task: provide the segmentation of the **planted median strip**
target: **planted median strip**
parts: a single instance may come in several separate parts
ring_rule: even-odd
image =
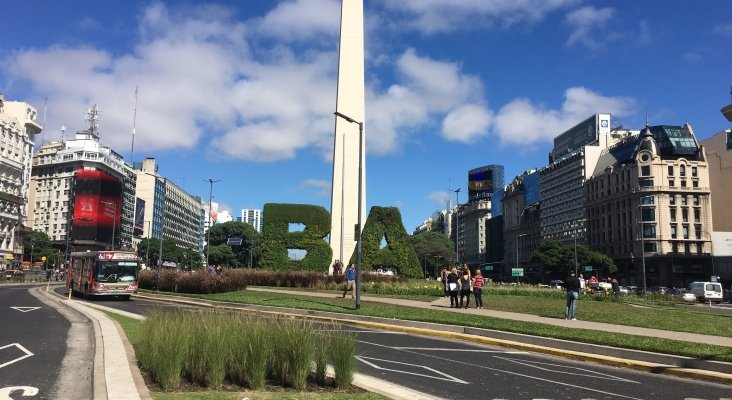
[[[732,350],[728,347],[625,334],[621,332],[610,332],[568,328],[538,323],[518,321],[477,315],[391,305],[382,303],[363,301],[360,311],[354,310],[351,302],[333,298],[300,296],[283,293],[273,293],[249,291],[234,292],[206,295],[184,295],[189,297],[246,304],[272,306],[387,318],[456,325],[518,333],[593,344],[660,353],[717,361],[732,362]],[[732,320],[728,317],[717,316],[719,322]],[[543,301],[543,299],[533,299],[533,301]],[[582,302],[586,305],[593,302]]]

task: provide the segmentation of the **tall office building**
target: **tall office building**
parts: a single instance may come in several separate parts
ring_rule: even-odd
[[[711,256],[712,215],[707,158],[703,147],[699,146],[689,124],[682,126],[654,126],[645,128],[640,135],[632,135],[604,151],[595,168],[592,176],[586,183],[589,246],[611,257],[619,267],[618,274],[624,284],[642,286],[645,278],[646,285],[685,287],[694,280],[708,280],[714,269]]]
[[[190,194],[186,192],[172,181],[158,174],[158,167],[154,158],[147,158],[142,163],[140,169],[136,170],[137,178],[137,196],[144,204],[142,236],[175,241],[177,247],[203,252],[204,240],[204,211],[201,198]]]
[[[258,209],[242,209],[240,221],[252,225],[258,232],[262,232],[263,217],[262,219],[262,210]]]
[[[41,132],[42,128],[36,121],[37,111],[28,104],[23,102],[5,101],[4,96],[0,94],[0,266],[11,267],[14,261],[20,261],[23,253],[23,234],[26,230],[25,226],[29,223],[28,218],[28,207],[32,157],[35,137]]]
[[[342,3],[337,88],[336,111],[350,120],[337,116],[335,122],[331,206],[331,219],[330,242],[332,253],[331,266],[335,259],[349,260],[356,247],[355,228],[359,219],[358,204],[362,204],[360,216],[363,224],[366,219],[365,161],[365,135],[363,127],[365,123],[364,42],[363,0],[349,0]],[[363,226],[357,228],[363,230]]]
[[[33,157],[33,166],[30,189],[29,215],[31,215],[33,229],[45,232],[53,242],[65,249],[67,244],[70,251],[93,250],[109,248],[131,248],[131,236],[120,234],[132,225],[131,215],[123,210],[131,210],[134,205],[124,204],[134,198],[129,192],[131,186],[125,183],[128,177],[122,157],[112,149],[101,144],[98,128],[99,112],[95,104],[88,111],[86,117],[89,127],[76,133],[75,139],[62,142],[53,142],[43,145]]]
[[[610,128],[610,114],[596,114],[554,138],[554,146],[550,156],[549,165],[541,169],[541,220],[540,224],[542,240],[551,239],[558,240],[566,244],[573,243],[575,239],[581,244],[585,243],[586,228],[584,183],[592,174],[602,151],[631,133],[625,130]]]
[[[504,264],[516,267],[525,267],[525,277],[530,275],[527,269],[531,256],[541,243],[540,226],[540,172],[535,170],[530,170],[517,177],[505,188],[503,200],[503,222],[505,243],[504,254]]]

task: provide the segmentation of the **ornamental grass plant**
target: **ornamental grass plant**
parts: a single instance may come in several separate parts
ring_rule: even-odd
[[[228,383],[252,389],[262,388],[270,378],[270,383],[299,390],[305,390],[309,379],[321,385],[326,385],[324,351],[333,360],[336,370],[336,383],[339,388],[349,387],[352,382],[356,344],[354,337],[347,334],[320,334],[311,322],[284,318],[268,318],[205,312],[173,312],[153,311],[141,325],[142,337],[137,347],[138,359],[141,365],[160,386],[164,391],[180,388],[183,376],[190,382],[206,388],[217,389]],[[350,365],[345,358],[351,358]]]

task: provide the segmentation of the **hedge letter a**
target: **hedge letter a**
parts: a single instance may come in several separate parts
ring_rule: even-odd
[[[371,209],[362,234],[362,260],[363,270],[368,271],[374,267],[380,266],[390,268],[394,268],[399,275],[417,278],[422,276],[417,254],[408,239],[407,233],[403,225],[399,209],[395,207],[381,207],[375,206]],[[387,244],[382,250],[380,246],[383,237]],[[355,252],[350,262],[355,264],[357,255]]]

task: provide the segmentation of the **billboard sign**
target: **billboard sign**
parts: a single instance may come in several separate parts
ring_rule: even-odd
[[[145,200],[138,198],[136,198],[135,209],[134,228],[133,232],[134,236],[142,236],[144,228]]]
[[[494,190],[494,184],[493,167],[483,167],[470,170],[468,176],[468,188],[469,202],[472,202],[480,200],[490,200]]]
[[[555,160],[565,155],[576,151],[584,146],[598,141],[600,134],[605,134],[610,132],[610,114],[596,114],[569,129],[555,138],[552,154]]]
[[[76,173],[74,186],[73,217],[71,238],[75,240],[87,240],[110,243],[113,228],[119,231],[121,206],[122,184],[118,179],[102,171],[86,169],[79,169]]]

